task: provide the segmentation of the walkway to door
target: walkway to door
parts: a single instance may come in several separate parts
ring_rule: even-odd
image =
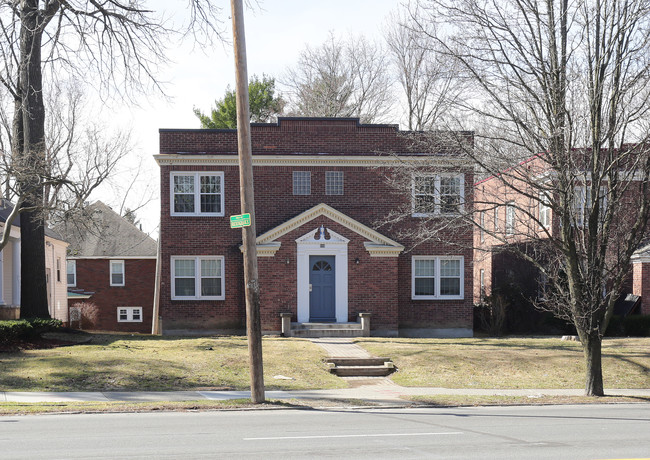
[[[324,337],[320,338],[313,338],[309,339],[314,343],[318,344],[328,353],[330,357],[361,358],[370,358],[371,356],[366,350],[355,344],[351,338],[339,337]]]

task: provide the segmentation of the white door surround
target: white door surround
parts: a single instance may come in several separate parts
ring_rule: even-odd
[[[329,255],[335,257],[335,291],[336,301],[335,314],[337,323],[348,323],[348,246],[349,240],[322,225],[296,240],[297,246],[297,319],[299,323],[309,322],[310,313],[309,304],[309,255]]]

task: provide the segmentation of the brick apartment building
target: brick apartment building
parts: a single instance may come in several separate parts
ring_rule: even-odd
[[[307,323],[355,323],[361,313],[370,313],[372,335],[439,336],[472,336],[473,255],[470,226],[463,232],[449,230],[443,239],[449,243],[427,242],[417,245],[400,237],[400,231],[421,222],[423,216],[446,220],[471,205],[473,166],[445,147],[424,151],[415,149],[408,133],[399,131],[397,125],[363,125],[356,119],[280,118],[277,123],[251,125],[262,330],[267,333],[280,333],[282,325],[281,313],[289,313],[294,326]],[[160,280],[159,314],[162,333],[242,332],[245,326],[245,309],[241,229],[230,229],[229,216],[240,214],[240,204],[236,130],[160,129],[160,154],[155,156],[161,171]],[[425,157],[432,168],[413,180],[413,190],[396,191],[386,180],[395,164]],[[381,225],[391,211],[407,203],[414,207],[413,216],[398,225]],[[471,141],[472,133],[463,133]]]
[[[151,333],[156,264],[157,245],[155,241],[102,202],[98,201],[89,205],[85,210],[91,219],[83,224],[62,224],[56,228],[69,242],[67,261],[68,306],[71,326],[92,330]]]
[[[544,278],[533,265],[507,250],[513,245],[525,245],[533,241],[542,241],[549,236],[556,236],[560,230],[561,223],[538,189],[531,186],[532,179],[549,184],[549,190],[553,190],[552,179],[541,156],[535,156],[504,172],[510,185],[494,175],[476,182],[474,195],[477,226],[474,235],[474,284],[473,297],[476,304],[480,304],[484,297],[504,288],[513,287],[526,298],[533,299],[543,295]],[[620,314],[637,313],[650,315],[650,246],[644,245],[632,255],[632,269],[625,283],[614,313]],[[612,232],[616,232],[623,239],[632,223],[625,220],[636,218],[636,207],[640,198],[636,175],[630,174],[631,182],[616,205],[621,208],[616,215]],[[573,212],[575,217],[575,228],[584,229],[589,200],[593,192],[590,184],[577,181],[574,186]],[[641,297],[632,310],[623,311],[618,307],[625,307],[621,302],[628,293]],[[605,208],[609,205],[606,201],[606,184],[599,191],[599,197]]]

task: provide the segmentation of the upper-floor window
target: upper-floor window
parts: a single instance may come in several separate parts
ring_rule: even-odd
[[[212,172],[208,173],[190,172],[173,172],[171,175],[171,215],[216,216],[224,216],[224,197],[223,188],[224,176],[223,172]]]
[[[576,186],[574,190],[574,205],[575,219],[578,227],[583,227],[586,219],[588,219],[588,215],[591,211],[592,187]],[[599,218],[602,222],[605,216],[607,209],[607,191],[606,187],[600,187],[598,196],[599,206]]]
[[[440,215],[449,215],[458,214],[462,212],[464,200],[464,178],[462,174],[422,174],[413,177],[412,194],[413,192],[413,216],[418,217],[427,216],[435,214]]]
[[[464,260],[462,256],[413,256],[412,261],[412,299],[463,299],[464,272]]]
[[[506,205],[505,229],[507,235],[513,235],[515,231],[515,204],[511,202]]]
[[[67,263],[67,285],[72,287],[76,286],[76,261],[74,260],[68,260]]]
[[[110,260],[110,286],[125,286],[125,266],[123,260]]]
[[[58,258],[57,256],[56,263],[56,276],[57,282],[61,282],[61,258]]]
[[[311,195],[311,171],[293,171],[293,195]]]
[[[172,266],[172,299],[178,300],[191,299],[222,300],[225,298],[224,291],[224,267],[223,269],[224,259],[222,256],[202,256],[198,257],[186,256],[174,256],[171,258]]]
[[[539,217],[538,215],[540,225],[544,228],[550,228],[550,213],[551,209],[547,201],[545,194],[542,192],[540,192],[539,197]]]
[[[480,241],[481,243],[485,242],[485,231],[486,217],[486,213],[487,212],[483,211],[480,214],[480,223],[479,221],[480,227],[479,231],[480,233]]]
[[[344,173],[341,171],[326,171],[325,179],[326,181],[326,195],[343,195],[344,185]]]

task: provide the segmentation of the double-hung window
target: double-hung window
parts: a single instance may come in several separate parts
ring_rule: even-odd
[[[142,307],[117,307],[117,318],[118,322],[142,322]]]
[[[176,216],[224,216],[224,172],[171,172],[171,215]]]
[[[576,186],[574,190],[574,205],[575,219],[578,227],[583,227],[588,216],[591,211],[592,187]],[[599,218],[602,222],[605,216],[607,209],[607,191],[606,187],[600,187],[598,196],[599,208]]]
[[[464,272],[464,260],[462,256],[413,256],[412,261],[412,299],[463,299]]]
[[[549,204],[544,193],[540,191],[539,198],[539,223],[541,227],[545,228],[549,228],[551,222],[550,217],[550,213],[551,209]]]
[[[224,258],[221,256],[202,256],[196,257],[174,256],[171,258],[172,268],[172,299],[177,300],[195,299],[204,300],[222,300],[225,298],[224,289]]]
[[[420,174],[413,177],[412,189],[413,199],[413,217],[421,217],[433,215],[452,215],[461,213],[463,209],[464,197],[464,176],[461,174]]]
[[[505,230],[507,235],[513,235],[515,231],[516,217],[515,211],[516,212],[514,203],[511,202],[506,205],[505,212],[506,212],[505,219]]]
[[[76,260],[68,260],[66,264],[67,272],[67,285],[72,287],[76,286]]]
[[[110,286],[125,286],[125,269],[124,260],[110,260]]]

